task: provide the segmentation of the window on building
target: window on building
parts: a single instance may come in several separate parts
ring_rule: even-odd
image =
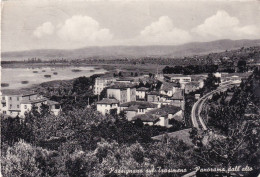
[[[3,111],[3,114],[6,114],[6,111]]]
[[[3,107],[7,106],[6,105],[6,103],[2,103]]]
[[[2,100],[5,100],[5,97],[2,97]]]
[[[27,105],[24,105],[24,109],[27,109]]]
[[[17,105],[17,109],[18,108],[21,106]]]
[[[10,104],[10,108],[12,108],[12,104]]]
[[[9,100],[12,100],[12,97],[9,97]]]
[[[19,97],[17,97],[17,101],[19,101]]]

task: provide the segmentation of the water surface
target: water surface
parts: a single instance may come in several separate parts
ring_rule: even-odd
[[[94,74],[101,74],[106,72],[106,70],[102,69],[95,69],[95,67],[87,66],[89,67],[58,67],[54,68],[50,67],[38,68],[2,68],[1,71],[1,83],[7,83],[10,85],[7,87],[2,87],[2,89],[16,89],[21,88],[28,87],[34,84],[38,84],[49,81],[58,80],[67,80],[79,77],[84,76],[88,77]],[[28,84],[22,84],[22,81],[28,81]],[[46,77],[46,75],[51,75],[51,77]]]

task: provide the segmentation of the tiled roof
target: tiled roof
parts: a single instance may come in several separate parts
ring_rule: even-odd
[[[37,94],[31,91],[21,90],[17,90],[7,89],[5,90],[1,90],[3,96],[7,96],[18,95],[24,96],[28,95],[32,95]]]
[[[157,106],[157,104],[152,103],[144,101],[131,101],[133,102],[129,102],[121,104],[120,106],[123,107],[137,106],[137,108],[141,109],[152,108],[156,108]]]
[[[27,100],[23,100],[22,99],[21,104],[31,104],[44,102],[48,100],[47,98],[41,98],[41,99]]]
[[[163,82],[162,87],[161,85],[161,90],[168,91],[173,90],[173,87],[179,87],[181,86],[177,83],[175,83]]]
[[[181,109],[182,108],[171,105],[168,105],[164,106],[160,108],[153,110],[149,111],[148,115],[149,114],[154,114],[162,116],[165,116],[169,114],[173,114],[173,115],[177,113],[177,112],[181,110]]]
[[[118,100],[110,98],[105,98],[100,101],[96,103],[98,104],[117,104],[120,102]]]
[[[156,91],[152,91],[147,94],[149,95],[160,95],[160,93]]]
[[[141,115],[137,115],[131,119],[134,120],[132,121],[139,119],[144,122],[157,122],[155,121],[159,120],[159,116],[155,115],[145,114],[139,114]]]
[[[135,89],[138,91],[148,91],[149,89],[150,88],[142,87],[140,88]]]
[[[111,88],[109,89],[122,89],[133,88],[137,85],[130,83],[117,83],[117,84],[111,86],[107,89]]]
[[[173,94],[172,99],[176,100],[180,100],[184,99],[184,97],[182,91],[180,90],[181,91],[177,91]]]
[[[201,82],[196,81],[192,81],[188,83],[184,86],[190,86],[191,87],[192,86],[199,87],[200,83]]]

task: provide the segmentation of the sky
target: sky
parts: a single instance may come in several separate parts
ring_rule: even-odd
[[[222,39],[231,39],[235,40],[244,39],[260,39],[260,0],[242,0],[238,1],[234,0],[191,0],[187,1],[175,0],[148,1],[126,0],[45,0],[7,0],[2,2],[1,41],[2,45],[0,49],[4,52],[9,51],[16,51],[36,49],[71,49],[92,46],[136,45],[178,45],[193,42],[200,42],[217,40]]]

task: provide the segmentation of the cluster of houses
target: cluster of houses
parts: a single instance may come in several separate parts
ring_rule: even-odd
[[[124,113],[126,117],[129,121],[135,121],[139,119],[145,124],[152,125],[157,125],[169,127],[169,120],[174,119],[178,121],[183,121],[183,114],[185,102],[184,95],[200,89],[204,86],[204,81],[207,77],[207,75],[190,75],[168,74],[166,75],[158,74],[152,77],[146,75],[137,77],[123,78],[109,77],[105,75],[100,77],[96,78],[93,90],[94,94],[100,96],[102,92],[106,95],[103,99],[96,102],[97,111],[98,111],[104,115],[109,114],[117,114]],[[61,111],[61,107],[59,103],[48,99],[36,93],[25,91],[3,90],[0,93],[1,104],[0,105],[0,114],[7,115],[13,117],[19,116],[20,117],[25,117],[26,112],[31,111],[33,106],[40,110],[41,105],[43,104],[48,106],[51,113],[58,115]],[[228,80],[241,79],[237,76],[223,73],[216,73],[215,76],[221,78],[221,82]],[[200,96],[199,94],[195,94],[197,100]]]
[[[20,117],[24,117],[26,113],[27,112],[31,111],[34,105],[39,111],[43,103],[44,105],[49,107],[50,112],[55,115],[59,114],[61,110],[61,106],[58,102],[52,101],[36,93],[27,91],[11,90],[2,90],[0,93],[1,102],[0,107],[0,113],[3,115],[7,115],[13,117],[19,116]]]
[[[146,76],[131,78],[120,78],[101,76],[95,80],[94,94],[100,95],[103,90],[106,92],[106,97],[96,103],[97,107],[97,111],[101,112],[104,115],[114,113],[119,114],[123,112],[129,121],[135,121],[139,118],[144,124],[153,125],[157,125],[169,127],[169,120],[173,119],[183,122],[183,114],[185,101],[184,96],[185,93],[189,93],[198,90],[204,86],[204,80],[208,75],[198,75],[186,76],[175,74],[171,75],[157,75],[153,78]],[[151,85],[155,86],[158,89],[151,89]],[[162,84],[158,87],[157,87],[158,81]],[[144,86],[149,82],[149,87]],[[139,83],[143,83],[142,87]]]

